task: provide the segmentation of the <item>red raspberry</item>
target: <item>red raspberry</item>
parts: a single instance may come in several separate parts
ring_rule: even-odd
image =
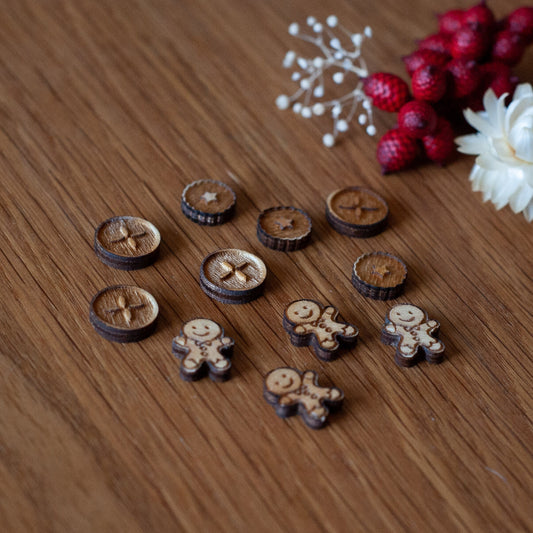
[[[421,138],[431,133],[435,128],[437,124],[437,115],[432,106],[426,102],[417,100],[413,100],[405,104],[399,111],[398,120],[399,129],[404,133],[410,137],[417,139]]]
[[[488,34],[480,28],[475,28],[467,26],[461,28],[451,37],[450,50],[452,57],[457,58],[463,58],[476,60],[481,58],[487,50],[489,43]]]
[[[401,170],[410,166],[416,158],[418,151],[417,141],[409,137],[396,128],[388,131],[380,140],[377,147],[377,159],[382,168],[382,173],[384,174]]]
[[[452,98],[462,98],[472,93],[478,86],[481,80],[481,75],[478,67],[475,61],[462,58],[457,58],[452,60],[448,63],[446,68],[453,78],[452,88]]]
[[[448,161],[455,152],[455,146],[454,141],[455,135],[452,126],[446,119],[439,116],[437,126],[434,132],[422,138],[422,141],[427,157],[432,161],[438,164],[442,165]]]
[[[512,94],[516,85],[516,77],[512,76],[512,73],[510,67],[500,62],[489,62],[479,66],[479,70],[481,75],[481,82],[479,87],[480,97],[482,97],[484,93],[488,88],[492,88],[498,97],[507,92],[507,93]]]
[[[522,57],[525,50],[525,45],[519,34],[511,32],[507,29],[496,34],[492,49],[492,59],[507,64],[505,65],[513,66],[517,64]]]
[[[489,86],[494,92],[497,97],[500,97],[502,94],[506,93],[511,96],[513,95],[515,89],[518,84],[519,78],[516,76],[496,76],[491,82]]]
[[[446,72],[441,68],[429,65],[418,68],[414,73],[411,81],[413,94],[416,99],[429,101],[430,102],[436,102],[444,96],[447,87],[446,76]]]
[[[402,58],[406,67],[407,72],[411,77],[415,70],[416,70],[422,66],[429,65],[444,67],[449,59],[449,55],[431,50],[427,49],[421,49],[423,50],[418,50],[409,55]]]
[[[482,27],[489,30],[493,27],[495,20],[493,12],[487,7],[486,2],[482,0],[478,5],[474,6],[469,9],[464,13],[463,24],[467,26],[478,27]]]
[[[450,40],[449,35],[442,33],[437,34],[433,34],[418,42],[418,49],[421,50],[426,49],[431,50],[442,53],[449,54]]]
[[[396,112],[410,99],[410,95],[408,85],[399,77],[390,73],[378,72],[364,79],[363,84],[363,89],[366,95],[370,97],[374,106],[385,111]]]
[[[530,43],[533,39],[533,7],[520,7],[511,13],[507,18],[506,27],[509,31],[519,34],[524,40],[524,41]]]
[[[450,10],[438,16],[439,22],[439,32],[448,34],[452,34],[456,32],[463,24],[464,12],[463,10],[456,9],[454,10]]]

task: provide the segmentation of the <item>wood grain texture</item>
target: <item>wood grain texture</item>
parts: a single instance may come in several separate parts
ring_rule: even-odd
[[[280,62],[294,42],[285,32],[289,23],[311,14],[322,18],[334,11],[349,29],[371,25],[376,32],[365,53],[370,68],[404,75],[400,57],[412,49],[412,38],[425,36],[435,28],[434,5],[422,0],[341,1],[167,0],[5,0],[0,21],[0,222],[1,355],[0,360],[0,512],[3,532],[268,531],[524,531],[533,529],[532,393],[532,226],[506,208],[498,213],[471,191],[467,177],[474,159],[464,156],[445,168],[427,165],[393,177],[381,178],[374,156],[376,142],[355,127],[332,151],[321,146],[322,125],[275,109],[274,97],[293,88]],[[383,249],[403,258],[410,269],[405,298],[439,321],[448,359],[441,365],[401,369],[394,364],[392,348],[379,343],[380,329],[390,303],[363,299],[350,284],[351,268],[359,254]],[[342,412],[331,416],[331,425],[316,433],[296,418],[280,420],[262,397],[263,377],[280,365],[319,371],[321,385],[342,387],[346,397]],[[88,303],[99,289],[114,284],[140,285],[156,297],[160,307],[158,330],[148,339],[132,346],[108,343],[95,333],[88,320]],[[309,348],[292,347],[281,323],[286,303],[301,297],[329,302],[361,330],[358,346],[333,363],[320,363]],[[182,323],[196,316],[213,318],[236,342],[231,381],[184,383],[170,346]],[[225,246],[249,250],[263,258],[269,269],[264,297],[241,307],[211,301],[198,286],[198,269],[206,254]],[[96,225],[114,215],[140,216],[154,223],[162,234],[161,256],[152,267],[132,272],[113,270],[98,261],[91,246]],[[390,228],[370,240],[352,240],[335,232],[324,219],[324,200],[334,189],[352,185],[372,187],[390,203]],[[258,212],[274,205],[294,205],[311,214],[314,240],[304,250],[286,255],[263,247],[255,236]],[[205,178],[225,181],[238,193],[236,216],[224,225],[205,229],[182,215],[179,196],[186,183]],[[524,81],[533,79],[533,57],[531,48],[516,71]],[[521,2],[490,0],[499,17]],[[377,114],[379,132],[392,125],[392,115]],[[471,4],[442,0],[439,9]]]

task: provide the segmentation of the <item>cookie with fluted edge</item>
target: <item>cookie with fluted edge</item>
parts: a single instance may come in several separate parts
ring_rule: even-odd
[[[222,249],[211,253],[204,258],[200,268],[200,286],[207,295],[223,303],[236,304],[243,304],[254,300],[262,294],[267,273],[266,265],[259,257],[247,251],[236,249]]]
[[[379,195],[373,191],[364,187],[354,186],[336,190],[327,197],[326,204],[326,218],[329,223],[337,232],[351,237],[364,238],[372,237],[384,231],[388,223],[389,210],[387,202]]]
[[[186,186],[182,194],[181,205],[182,211],[186,217],[198,224],[211,226],[223,224],[231,218],[235,210],[236,196],[233,190],[225,183],[213,180],[204,179],[193,182]]]
[[[308,427],[315,429],[320,429],[326,424],[329,413],[341,408],[344,398],[344,394],[342,390],[336,387],[322,387],[318,385],[318,374],[311,370],[300,371],[289,367],[283,367],[272,370],[266,375],[264,383],[264,397],[267,402],[274,407],[277,415],[284,418],[296,415],[300,415]]]
[[[352,284],[363,296],[378,300],[388,300],[396,298],[402,294],[404,289],[407,277],[407,267],[401,259],[387,252],[378,251],[364,254],[359,257],[354,263],[352,271]]]
[[[307,213],[299,208],[279,206],[267,209],[260,213],[257,223],[257,236],[260,242],[265,246],[275,250],[287,252],[299,250],[303,248],[309,243],[311,235],[312,225],[311,219]]]

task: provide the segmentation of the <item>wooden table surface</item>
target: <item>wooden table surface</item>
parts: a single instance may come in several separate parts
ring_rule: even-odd
[[[498,212],[472,191],[467,177],[474,158],[462,156],[445,168],[426,164],[394,176],[381,177],[375,157],[376,141],[355,125],[331,151],[320,143],[329,120],[309,120],[275,109],[275,97],[295,87],[280,64],[286,50],[299,45],[287,32],[288,23],[336,13],[347,27],[358,31],[368,24],[375,32],[364,53],[371,71],[389,71],[405,76],[400,57],[413,49],[413,39],[435,31],[434,5],[422,0],[341,1],[169,0],[9,0],[3,3],[0,34],[1,310],[0,506],[3,532],[324,531],[532,531],[532,474],[532,226],[507,208]],[[424,307],[440,324],[448,356],[443,364],[401,369],[394,364],[393,349],[380,343],[380,328],[391,303],[364,299],[350,283],[354,258],[373,249],[400,254],[410,269],[404,300]],[[322,384],[341,386],[347,398],[343,408],[321,432],[308,429],[298,417],[281,420],[262,397],[263,378],[270,369],[286,365],[319,371]],[[99,289],[122,282],[147,288],[159,301],[160,318],[156,334],[137,344],[114,344],[99,337],[88,322],[89,301]],[[321,363],[308,348],[292,347],[281,323],[283,309],[290,300],[307,297],[331,303],[360,328],[360,343],[334,362]],[[184,321],[200,314],[218,320],[236,341],[232,379],[225,383],[181,381],[178,362],[170,353],[171,341]],[[263,257],[269,271],[265,296],[244,306],[224,305],[207,298],[198,284],[199,265],[206,254],[223,246],[247,249]],[[94,229],[102,220],[117,214],[141,215],[159,227],[163,240],[161,257],[153,266],[130,273],[109,268],[96,259],[92,246]],[[391,211],[390,227],[381,235],[363,241],[335,233],[324,218],[325,196],[337,187],[368,185],[387,198]],[[295,205],[308,211],[314,221],[312,245],[288,255],[264,248],[254,234],[259,211],[275,205]],[[179,199],[184,185],[200,178],[220,179],[233,187],[238,196],[236,217],[224,226],[202,227],[183,217]],[[525,82],[533,79],[533,55],[531,49],[515,71]],[[394,123],[393,115],[377,113],[376,125],[381,134]],[[521,2],[490,0],[499,17]],[[440,9],[470,4],[442,0]]]

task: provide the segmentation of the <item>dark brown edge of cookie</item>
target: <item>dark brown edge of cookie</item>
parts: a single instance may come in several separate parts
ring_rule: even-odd
[[[130,285],[121,284],[106,287],[97,292],[91,300],[90,305],[89,319],[91,324],[97,333],[105,339],[114,342],[122,343],[137,342],[146,338],[152,334],[155,330],[159,313],[159,306],[154,296],[146,290],[136,286]],[[153,320],[148,324],[140,328],[133,330],[127,330],[120,328],[116,328],[107,324],[100,319],[94,311],[94,303],[97,297],[105,291],[119,288],[131,288],[140,289],[148,293],[153,298],[157,306],[157,311]]]
[[[302,209],[291,206],[277,206],[263,210],[259,215],[257,221],[257,228],[256,228],[258,240],[266,247],[278,251],[288,252],[295,251],[302,249],[309,244],[311,238],[312,226],[312,221],[309,215],[304,211]],[[281,209],[297,211],[305,217],[309,224],[309,229],[307,233],[299,237],[290,238],[274,237],[265,231],[261,225],[261,221],[267,213]]]
[[[352,337],[346,337],[337,333],[335,337],[340,346],[334,350],[328,350],[321,347],[315,334],[309,333],[300,334],[293,331],[293,328],[297,325],[289,320],[285,314],[285,310],[293,303],[300,300],[294,300],[287,305],[283,312],[283,326],[285,330],[289,335],[292,345],[299,347],[303,347],[308,346],[312,348],[318,358],[325,362],[329,362],[335,360],[341,356],[343,350],[355,347],[357,343],[359,335],[359,328],[353,324],[346,322],[340,314],[337,308],[331,305],[337,312],[335,319],[336,321],[353,327],[356,331],[356,335]],[[315,300],[309,300],[319,305],[321,309],[325,309],[326,306]]]
[[[158,228],[151,222],[143,218],[129,215],[118,215],[105,220],[99,224],[95,230],[94,236],[93,247],[96,255],[102,263],[113,268],[123,270],[135,270],[144,268],[154,263],[159,255],[161,240],[161,236]],[[138,219],[152,226],[157,232],[159,236],[159,242],[154,250],[141,256],[131,257],[122,256],[111,252],[103,247],[98,238],[98,234],[104,225],[120,219]]]
[[[382,326],[380,339],[383,344],[390,345],[395,347],[395,352],[394,359],[397,365],[404,368],[408,368],[414,366],[419,362],[424,359],[430,364],[438,364],[442,363],[444,359],[445,347],[439,337],[440,331],[440,323],[436,320],[432,319],[438,324],[434,331],[434,338],[440,341],[444,347],[443,351],[435,355],[425,347],[419,347],[416,354],[410,358],[404,356],[398,349],[401,335],[391,334],[384,329],[387,325],[392,323],[388,318],[389,310]],[[426,321],[430,318],[424,309],[416,306],[424,312]]]
[[[336,400],[323,399],[323,405],[326,411],[325,418],[323,422],[315,418],[310,416],[304,406],[299,402],[294,404],[286,405],[279,405],[279,395],[273,393],[266,388],[266,382],[268,375],[272,372],[281,368],[286,368],[297,372],[302,378],[305,372],[312,372],[313,376],[313,382],[316,386],[320,386],[318,382],[319,377],[317,371],[311,370],[301,371],[293,367],[278,367],[271,370],[264,376],[263,383],[263,397],[274,409],[277,415],[281,418],[288,418],[293,416],[300,415],[306,425],[312,429],[320,429],[326,426],[329,422],[328,417],[330,413],[338,412],[341,408],[344,402],[345,396],[343,390],[336,386],[330,387],[336,389],[341,393],[341,397]]]
[[[237,295],[231,293],[229,294],[215,290],[206,284],[200,278],[200,286],[206,295],[222,303],[229,304],[243,304],[248,303],[256,299],[262,295],[264,288],[264,282],[252,290],[242,291]]]
[[[262,295],[267,275],[259,285],[250,289],[236,291],[229,289],[218,287],[208,280],[204,273],[204,267],[206,262],[215,254],[223,250],[217,250],[207,255],[203,260],[200,267],[200,285],[202,289],[208,296],[217,300],[223,303],[231,303],[235,304],[248,303]],[[265,272],[267,272],[266,266],[261,258],[250,252],[247,252],[261,260],[265,268]]]
[[[204,179],[202,180],[197,180],[186,185],[182,192],[181,201],[181,208],[184,215],[192,221],[200,225],[220,225],[229,221],[233,215],[236,204],[236,194],[230,186],[223,182],[215,180]],[[185,199],[186,191],[194,185],[203,182],[207,182],[221,185],[229,190],[233,197],[233,202],[226,210],[215,213],[208,213],[195,208]]]
[[[363,254],[357,258],[352,266],[352,274],[351,278],[352,284],[357,290],[361,294],[366,297],[376,300],[382,300],[382,301],[394,299],[400,296],[404,290],[408,275],[408,271],[406,263],[400,258],[390,253],[381,251],[371,252]],[[355,272],[357,263],[362,259],[372,255],[380,255],[390,257],[397,261],[403,266],[405,273],[404,277],[400,283],[392,287],[380,287],[369,283],[362,280]]]
[[[390,210],[387,202],[383,197],[374,191],[365,187],[354,186],[352,187],[345,187],[331,192],[326,199],[326,218],[331,227],[337,232],[346,236],[358,238],[368,238],[381,233],[387,228]],[[352,224],[341,219],[334,214],[329,208],[329,199],[339,192],[346,190],[363,191],[373,196],[385,205],[386,209],[386,213],[382,219],[372,224],[364,225]]]
[[[215,382],[224,382],[230,379],[231,375],[232,363],[230,359],[230,365],[227,369],[221,370],[215,368],[206,361],[204,361],[200,368],[196,372],[192,373],[185,372],[181,363],[190,350],[175,342],[174,337],[172,341],[171,350],[172,355],[176,357],[180,362],[180,376],[183,380],[188,382],[197,381],[208,375],[211,380]],[[229,337],[232,342],[219,348],[218,350],[225,358],[232,359],[235,342],[233,338]],[[221,337],[225,337],[225,329],[216,321],[221,330]],[[205,317],[193,317],[186,322],[197,319],[205,319]],[[183,329],[180,329],[178,336],[183,335]]]

